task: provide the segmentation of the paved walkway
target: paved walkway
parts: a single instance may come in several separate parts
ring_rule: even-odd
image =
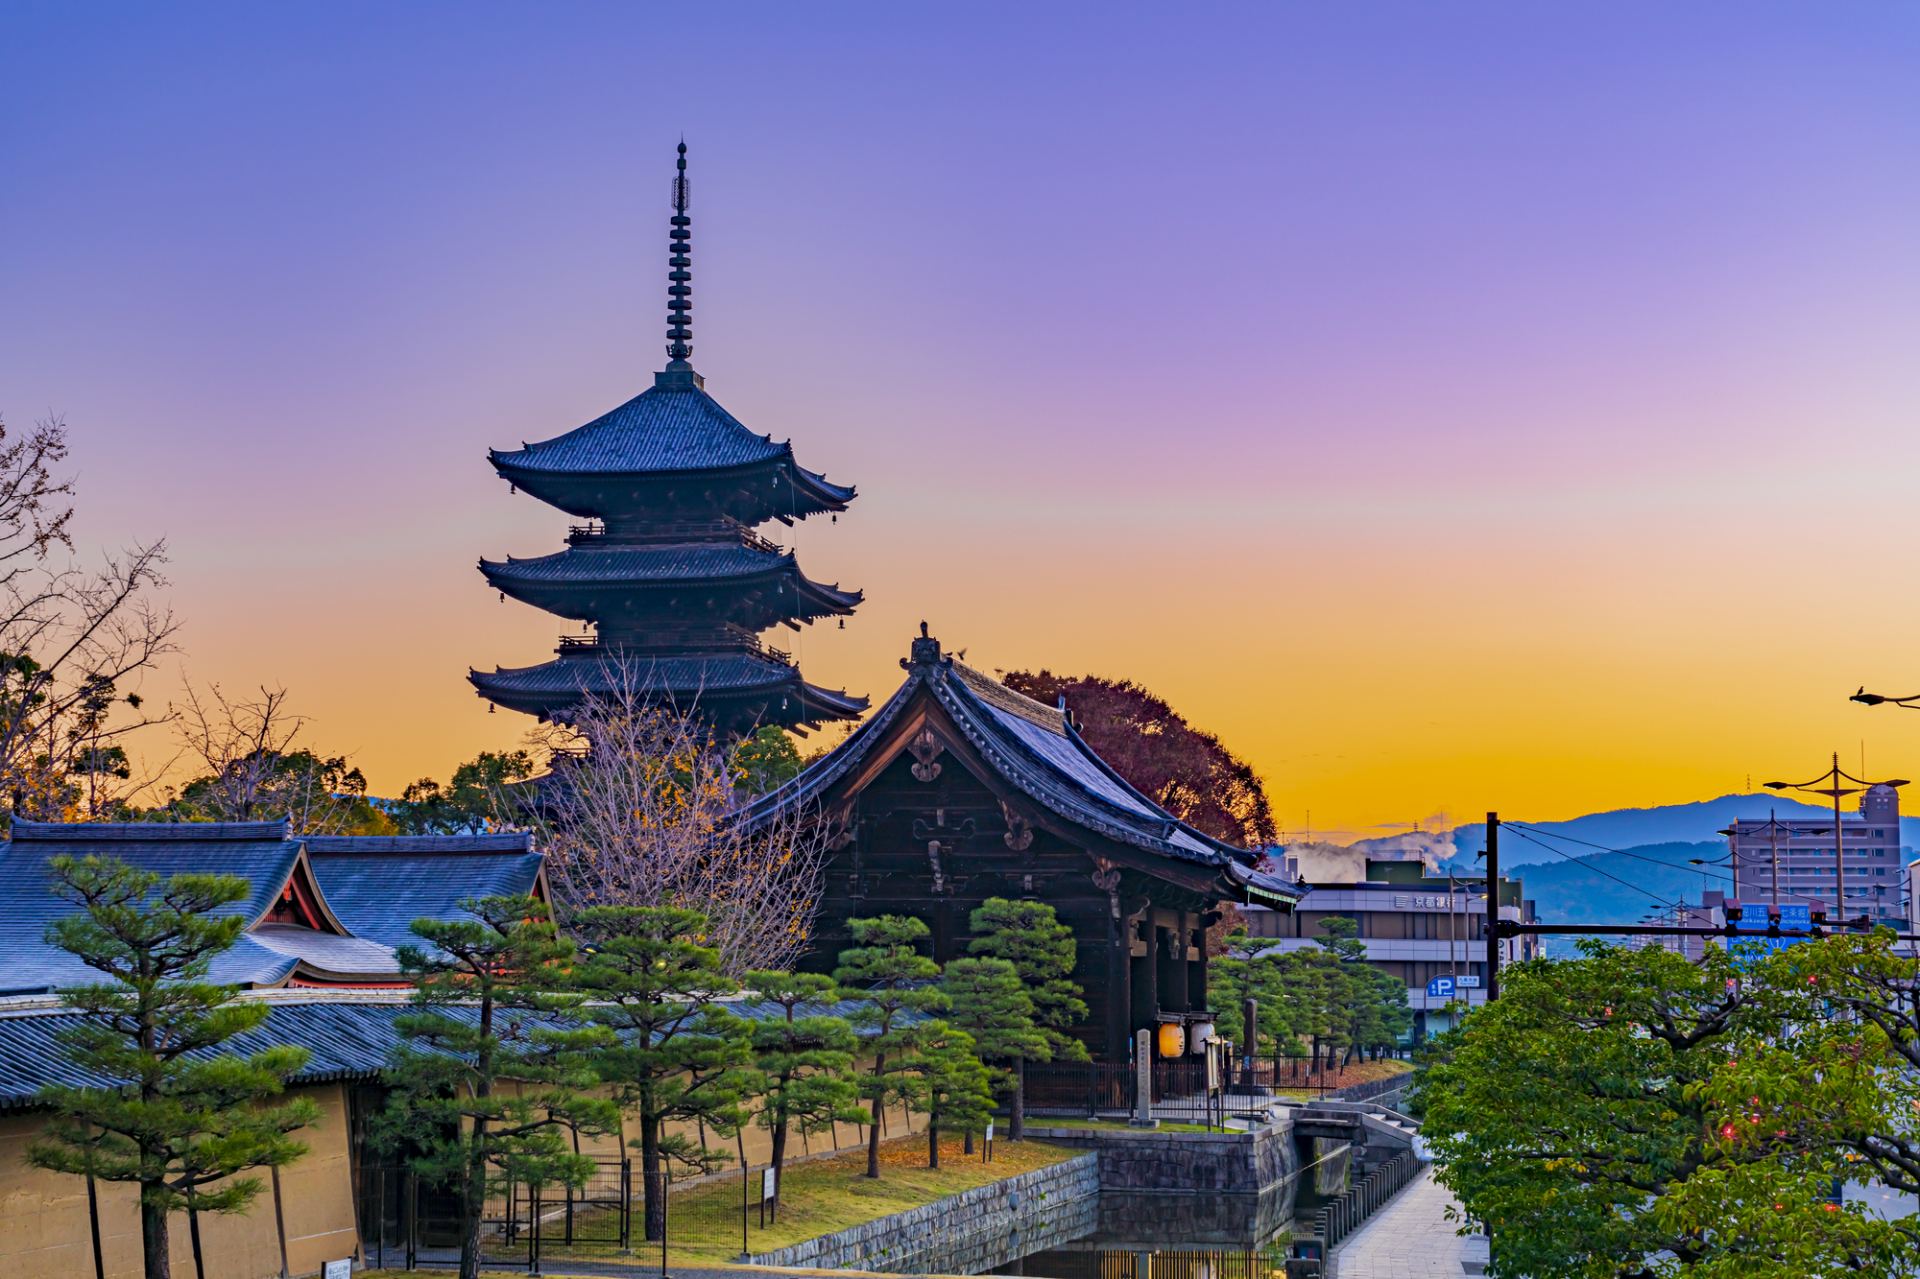
[[[1434,1181],[1430,1165],[1337,1249],[1337,1279],[1424,1279],[1429,1276],[1456,1279],[1466,1273],[1463,1263],[1470,1258],[1484,1260],[1487,1251],[1484,1241],[1455,1235],[1458,1223],[1444,1216],[1452,1201],[1450,1193]]]

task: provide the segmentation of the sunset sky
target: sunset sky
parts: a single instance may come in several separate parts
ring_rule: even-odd
[[[869,596],[846,630],[810,630],[796,652],[812,681],[885,697],[918,620],[983,669],[1042,666],[1138,679],[1257,765],[1285,829],[1365,835],[1439,815],[1535,818],[1704,797],[1866,756],[1868,770],[1920,777],[1920,715],[1847,704],[1855,685],[1920,692],[1920,8],[1879,4],[925,5],[11,4],[0,15],[0,409],[12,429],[58,412],[73,431],[85,549],[165,534],[190,676],[229,688],[284,682],[327,750],[353,752],[380,794],[517,739],[529,723],[477,700],[465,669],[542,661],[564,623],[487,591],[474,560],[558,550],[568,520],[497,480],[484,453],[567,431],[643,389],[662,362],[668,176],[683,131],[693,175],[695,363],[727,409],[861,495],[845,517],[799,530],[802,566]]]

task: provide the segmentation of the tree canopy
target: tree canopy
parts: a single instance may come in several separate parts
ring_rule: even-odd
[[[1417,1088],[1440,1178],[1469,1214],[1492,1225],[1498,1272],[1589,1279],[1652,1276],[1716,1279],[1909,1274],[1920,1245],[1913,1218],[1880,1220],[1858,1202],[1835,1202],[1839,1186],[1874,1181],[1911,1188],[1916,1131],[1913,1056],[1920,1048],[1909,996],[1917,965],[1893,953],[1889,936],[1808,941],[1765,959],[1710,948],[1699,964],[1657,947],[1632,950],[1585,942],[1575,961],[1532,961],[1503,972],[1501,997],[1434,1042]]]
[[[246,899],[249,885],[235,875],[179,874],[167,879],[109,858],[61,856],[49,861],[57,894],[81,909],[50,924],[46,937],[108,980],[61,991],[62,999],[85,1018],[64,1036],[70,1062],[105,1086],[52,1086],[38,1098],[53,1113],[43,1136],[29,1146],[28,1159],[41,1168],[138,1185],[146,1279],[166,1279],[170,1273],[169,1214],[181,1210],[244,1213],[263,1187],[247,1170],[290,1164],[308,1148],[292,1134],[317,1120],[320,1110],[310,1099],[279,1101],[287,1080],[308,1060],[306,1049],[281,1044],[244,1056],[222,1048],[234,1037],[261,1026],[270,1013],[266,1004],[234,1002],[235,988],[205,981],[214,958],[234,945],[247,920],[225,908]]]
[[[1052,706],[1063,697],[1084,739],[1120,776],[1182,820],[1208,835],[1248,848],[1262,849],[1277,843],[1278,831],[1264,787],[1251,766],[1236,756],[1214,735],[1195,728],[1163,699],[1133,682],[1090,675],[1070,677],[1044,670],[1008,672],[1003,682],[1024,695]]]

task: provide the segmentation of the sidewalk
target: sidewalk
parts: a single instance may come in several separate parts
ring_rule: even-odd
[[[1457,1223],[1444,1215],[1452,1201],[1449,1192],[1434,1181],[1430,1165],[1335,1251],[1336,1268],[1331,1272],[1339,1279],[1425,1279],[1430,1276],[1457,1279],[1468,1272],[1464,1264],[1473,1260],[1484,1265],[1487,1250],[1484,1239],[1456,1236]]]

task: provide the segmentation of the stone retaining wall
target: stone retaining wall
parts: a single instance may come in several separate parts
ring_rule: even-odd
[[[1096,1149],[1100,1160],[1099,1228],[1086,1242],[1109,1248],[1149,1247],[1153,1241],[1224,1247],[1269,1234],[1291,1220],[1297,1191],[1299,1161],[1289,1125],[1268,1127],[1251,1132],[1197,1133],[1118,1129],[1089,1130],[1030,1126],[1028,1135]]]
[[[1065,1243],[1091,1232],[1098,1222],[1101,1181],[1099,1154],[1085,1154],[1055,1165],[962,1192],[925,1206],[751,1257],[754,1265],[867,1270],[896,1273],[976,1274],[1040,1250]]]

